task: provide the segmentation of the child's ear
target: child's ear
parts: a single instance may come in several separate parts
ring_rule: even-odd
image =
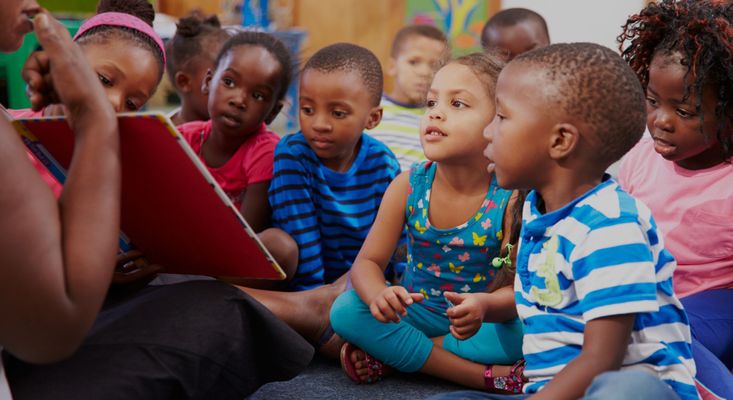
[[[396,58],[392,57],[390,57],[387,64],[387,70],[386,68],[387,75],[394,77],[397,73],[397,62]]]
[[[174,79],[175,85],[177,89],[184,93],[190,93],[193,89],[192,80],[190,76],[186,73],[181,71],[175,72]]]
[[[274,106],[272,110],[265,119],[265,124],[269,125],[276,117],[282,109],[284,105],[284,101],[278,101]]]
[[[565,158],[573,152],[576,148],[580,139],[580,131],[576,125],[569,123],[561,123],[554,126],[550,136],[550,143],[549,154],[552,159],[557,160]]]
[[[202,85],[201,89],[202,93],[208,95],[210,91],[210,84],[213,77],[213,73],[211,69],[208,69],[203,82]]]
[[[372,129],[376,127],[381,121],[383,113],[383,110],[381,106],[377,106],[372,108],[369,113],[367,122],[365,128],[368,129]]]

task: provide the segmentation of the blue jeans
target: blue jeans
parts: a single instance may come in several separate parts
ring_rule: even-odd
[[[696,378],[705,386],[720,397],[727,399],[733,399],[733,375],[730,370],[733,366],[733,306],[733,289],[717,289],[699,293],[680,299],[689,317],[692,336],[692,349],[697,371]]]
[[[637,371],[615,371],[604,373],[596,377],[586,391],[582,399],[587,400],[615,400],[619,399],[630,400],[638,399],[643,400],[679,400],[677,394],[667,385],[654,375]],[[510,395],[495,394],[475,391],[462,391],[432,396],[427,400],[497,400],[524,399],[528,398],[530,394]]]

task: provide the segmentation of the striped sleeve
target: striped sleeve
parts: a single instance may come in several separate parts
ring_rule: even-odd
[[[273,225],[283,230],[293,237],[299,247],[299,266],[290,285],[299,286],[299,281],[318,282],[323,283],[324,275],[322,255],[322,244],[316,209],[312,193],[309,189],[311,185],[307,170],[303,164],[308,161],[301,157],[295,155],[291,150],[289,141],[283,138],[275,149],[273,178],[269,190],[269,200],[272,210]]]

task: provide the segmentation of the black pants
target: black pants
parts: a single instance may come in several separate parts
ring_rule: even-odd
[[[256,301],[229,285],[216,281],[196,281],[170,285],[150,286],[132,293],[112,293],[82,346],[70,359],[51,365],[37,366],[24,363],[6,354],[6,370],[14,399],[236,399],[241,400],[267,382],[290,379],[302,371],[310,362],[314,350],[308,343]]]

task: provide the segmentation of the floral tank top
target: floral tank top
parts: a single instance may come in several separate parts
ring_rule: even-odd
[[[401,283],[408,291],[421,293],[425,299],[422,303],[431,311],[444,314],[449,305],[441,293],[448,291],[463,293],[476,292],[485,292],[499,270],[492,266],[492,259],[499,255],[502,238],[503,214],[512,191],[501,189],[493,178],[483,203],[477,213],[465,223],[451,229],[438,229],[431,226],[428,216],[431,189],[438,164],[428,161],[413,166],[410,173],[410,189],[407,201],[406,213],[407,235],[407,266]]]

